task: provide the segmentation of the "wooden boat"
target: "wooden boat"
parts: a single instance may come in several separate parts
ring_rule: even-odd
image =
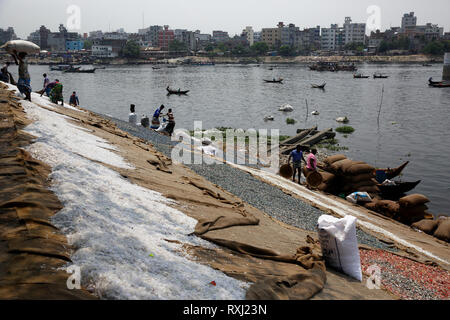
[[[96,69],[97,68],[89,69],[82,70],[78,68],[79,69],[74,68],[76,69],[70,69],[62,71],[65,73],[95,73]]]
[[[64,71],[70,69],[79,69],[82,67],[76,67],[69,65],[59,65],[55,66],[51,66],[50,69],[52,71]]]
[[[159,67],[152,67],[153,70],[158,70],[162,68]]]
[[[382,169],[378,169],[376,170],[377,180],[380,183],[384,182],[385,179],[387,179],[391,180],[396,177],[400,175],[409,163],[409,161],[407,161],[399,167],[391,169],[392,168]],[[378,177],[379,173],[383,173],[384,176],[381,182]]]
[[[310,85],[312,86],[312,88],[324,89],[326,85],[326,83],[321,84],[323,85],[318,85],[314,84]]]
[[[450,82],[446,83],[442,82],[440,83],[430,84],[430,86],[437,88],[441,88],[450,87]]]
[[[440,81],[433,81],[431,77],[428,81],[430,86],[437,84],[441,84],[444,82]]]
[[[380,74],[375,73],[373,76],[374,79],[385,79],[389,77],[390,76],[387,76]]]
[[[393,199],[398,200],[401,196],[417,187],[417,185],[421,183],[421,180],[414,182],[395,182],[395,185],[377,185],[380,190],[383,197],[387,199]]]
[[[366,79],[370,77],[371,76],[365,76],[361,74],[356,74],[352,76],[356,79]]]
[[[429,64],[422,64],[422,66],[426,67],[430,67],[433,65]]]
[[[168,91],[168,95],[174,94],[179,95],[185,95],[190,91],[188,90],[183,91],[179,89],[177,90],[171,90],[168,85],[168,87],[165,89]]]
[[[270,80],[265,80],[265,79],[263,80],[267,83],[282,83],[283,81],[283,79],[279,78],[277,81],[276,79]]]

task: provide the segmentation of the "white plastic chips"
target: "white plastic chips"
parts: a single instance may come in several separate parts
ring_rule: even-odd
[[[362,282],[362,275],[360,258],[357,239],[356,236],[356,223],[357,219],[355,217],[348,215],[341,219],[336,218],[328,215],[322,215],[318,221],[318,233],[323,255],[327,264],[335,269],[344,273]]]

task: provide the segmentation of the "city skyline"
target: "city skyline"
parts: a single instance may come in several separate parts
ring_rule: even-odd
[[[122,28],[129,33],[136,33],[140,28],[152,25],[168,25],[172,28],[177,29],[200,30],[204,33],[210,33],[214,30],[228,31],[230,35],[239,34],[247,26],[251,26],[257,31],[269,27],[273,27],[280,21],[287,23],[293,23],[302,28],[312,27],[319,25],[326,28],[335,23],[342,25],[346,16],[350,16],[354,22],[365,23],[369,16],[366,9],[371,5],[378,5],[381,10],[381,31],[391,27],[400,26],[402,14],[414,11],[418,19],[418,24],[434,23],[444,27],[445,32],[450,30],[450,22],[446,18],[446,14],[450,9],[450,2],[443,0],[433,1],[433,6],[423,4],[423,1],[393,1],[379,0],[378,4],[364,0],[356,2],[346,1],[342,2],[338,5],[329,0],[314,4],[310,4],[305,1],[294,1],[288,0],[276,1],[266,0],[260,1],[248,0],[243,3],[233,0],[223,3],[212,4],[204,0],[188,1],[174,0],[169,8],[166,3],[152,1],[130,0],[125,3],[100,0],[91,3],[85,0],[63,0],[51,3],[52,11],[41,4],[50,1],[8,0],[0,0],[0,28],[14,27],[17,36],[24,39],[43,24],[52,30],[57,30],[59,24],[66,24],[69,16],[66,9],[71,5],[77,5],[81,10],[81,28],[75,31],[81,34],[96,30],[113,31]],[[19,7],[24,7],[29,9],[21,12],[22,16],[10,14]],[[104,16],[99,16],[99,10],[103,10]]]

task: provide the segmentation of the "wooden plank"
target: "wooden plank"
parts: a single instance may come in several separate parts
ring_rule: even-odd
[[[305,130],[299,133],[299,134],[280,143],[281,147],[283,145],[289,145],[294,144],[303,139],[313,132],[317,130],[317,126],[310,129]]]
[[[328,129],[323,131],[321,131],[314,135],[299,142],[300,145],[310,147],[322,140],[330,136],[330,134],[334,134],[336,133],[332,132],[332,127]],[[293,151],[296,147],[287,147],[289,148],[284,148],[281,152],[281,154],[286,155]]]

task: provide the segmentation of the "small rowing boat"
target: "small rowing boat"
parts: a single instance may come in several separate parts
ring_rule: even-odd
[[[318,85],[314,84],[310,85],[312,86],[312,88],[324,89],[326,85],[326,83],[321,84],[323,85]]]
[[[396,180],[394,185],[385,185],[381,184],[377,186],[380,190],[383,197],[383,198],[388,199],[392,199],[397,200],[405,194],[410,191],[417,187],[417,185],[421,183],[421,180],[414,182],[396,182]]]
[[[176,94],[177,95],[185,95],[190,91],[188,90],[182,91],[181,89],[175,90],[170,89],[169,86],[165,89],[168,91],[168,95]]]
[[[356,79],[366,79],[370,77],[371,76],[365,76],[361,74],[355,74],[353,77]]]
[[[265,79],[263,80],[267,83],[282,83],[283,81],[282,77],[281,79],[280,77],[277,81],[276,79],[270,80],[265,80]]]
[[[375,73],[373,76],[374,79],[385,79],[389,77],[390,76],[386,76],[379,73]]]

